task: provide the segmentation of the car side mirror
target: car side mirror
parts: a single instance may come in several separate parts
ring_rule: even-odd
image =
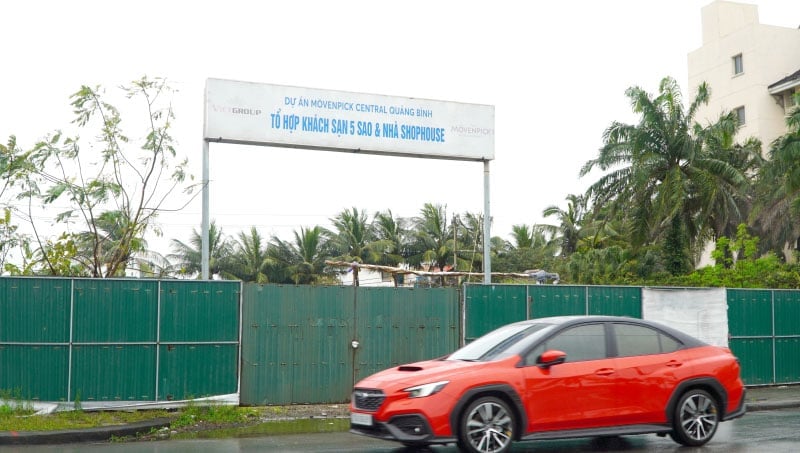
[[[538,357],[537,361],[537,365],[544,368],[548,368],[555,365],[565,362],[567,356],[565,352],[557,350],[547,350]]]

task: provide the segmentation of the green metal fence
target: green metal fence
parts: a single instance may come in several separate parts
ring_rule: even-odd
[[[800,290],[768,290],[727,289],[729,346],[741,363],[743,380],[748,385],[760,385],[794,383],[800,382]],[[504,324],[520,320],[551,316],[592,314],[625,316],[642,318],[642,287],[535,285],[466,285],[465,290],[465,340],[469,341]]]
[[[800,383],[800,291],[788,290],[763,290],[727,289],[729,320],[730,347],[741,361],[743,378],[747,384]]]
[[[465,286],[465,305],[466,319],[465,340],[468,342],[496,328],[508,323],[528,319],[556,316],[575,315],[615,315],[641,318],[641,289],[637,287],[546,285],[470,285]]]
[[[460,334],[459,292],[452,288],[433,288],[327,287],[248,284],[244,286],[241,393],[240,403],[246,405],[341,402],[349,400],[353,383],[364,376],[398,364],[428,359],[446,354],[458,346]]]
[[[162,401],[240,392],[240,402],[247,405],[346,402],[355,380],[391,366],[441,356],[501,325],[520,320],[550,316],[594,314],[642,317],[642,287],[543,285],[466,285],[461,292],[453,288],[390,288],[329,286],[243,285],[238,282],[168,281],[125,279],[0,278],[0,390],[36,401]],[[800,291],[727,289],[729,345],[741,362],[743,379],[748,386],[800,382]]]
[[[240,284],[236,282],[163,281],[135,279],[4,278],[0,278],[0,389],[31,400],[54,401],[158,401],[232,393],[238,391]]]

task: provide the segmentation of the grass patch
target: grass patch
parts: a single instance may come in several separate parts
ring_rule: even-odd
[[[350,419],[332,418],[330,419],[305,419],[263,422],[254,425],[238,427],[229,427],[214,429],[208,429],[200,431],[180,432],[171,436],[172,439],[200,439],[254,437],[258,436],[290,434],[335,432],[344,432],[350,429]]]
[[[25,415],[0,416],[0,431],[45,431],[89,428],[103,426],[120,425],[163,417],[169,417],[175,415],[165,410],[148,410],[146,411],[100,411],[94,412],[78,411],[58,412],[50,414],[37,416]]]

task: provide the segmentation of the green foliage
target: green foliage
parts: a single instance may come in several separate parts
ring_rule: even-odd
[[[232,423],[243,422],[249,418],[253,413],[252,409],[240,408],[236,406],[218,404],[202,405],[191,403],[182,410],[180,414],[171,424],[172,427],[179,428],[192,425],[200,422],[219,423]]]
[[[19,150],[14,136],[2,150],[0,172],[5,182],[3,193],[9,190],[13,198],[26,201],[28,218],[34,232],[31,246],[34,251],[23,265],[6,268],[10,273],[105,277],[123,276],[136,255],[146,256],[144,236],[148,231],[157,231],[154,220],[167,201],[172,201],[174,191],[184,185],[186,161],[177,161],[173,140],[170,133],[174,116],[169,98],[172,92],[165,80],[143,77],[120,89],[125,98],[145,112],[143,141],[136,150],[122,128],[123,121],[120,111],[110,100],[111,96],[100,87],[83,86],[71,96],[75,125],[97,140],[88,146],[79,136],[70,137],[58,131],[40,141],[30,150]],[[38,231],[35,220],[38,213],[32,209],[39,204],[54,216],[58,223],[70,223],[77,226],[78,232],[62,233],[57,241],[51,242]]]

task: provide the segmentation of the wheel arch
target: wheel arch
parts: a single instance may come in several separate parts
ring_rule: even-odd
[[[515,429],[513,440],[518,440],[522,437],[522,433],[527,425],[527,414],[520,396],[513,387],[507,384],[493,384],[472,388],[467,390],[454,407],[450,417],[450,423],[453,436],[457,437],[460,429],[460,421],[463,414],[469,405],[474,401],[479,398],[487,396],[494,396],[506,402],[514,413],[515,419]]]
[[[692,389],[700,389],[706,391],[716,400],[720,414],[720,420],[724,419],[726,414],[728,397],[727,392],[722,384],[714,378],[710,377],[702,377],[681,382],[675,389],[669,399],[666,409],[666,416],[668,421],[672,420],[677,407],[677,404],[683,394]]]

